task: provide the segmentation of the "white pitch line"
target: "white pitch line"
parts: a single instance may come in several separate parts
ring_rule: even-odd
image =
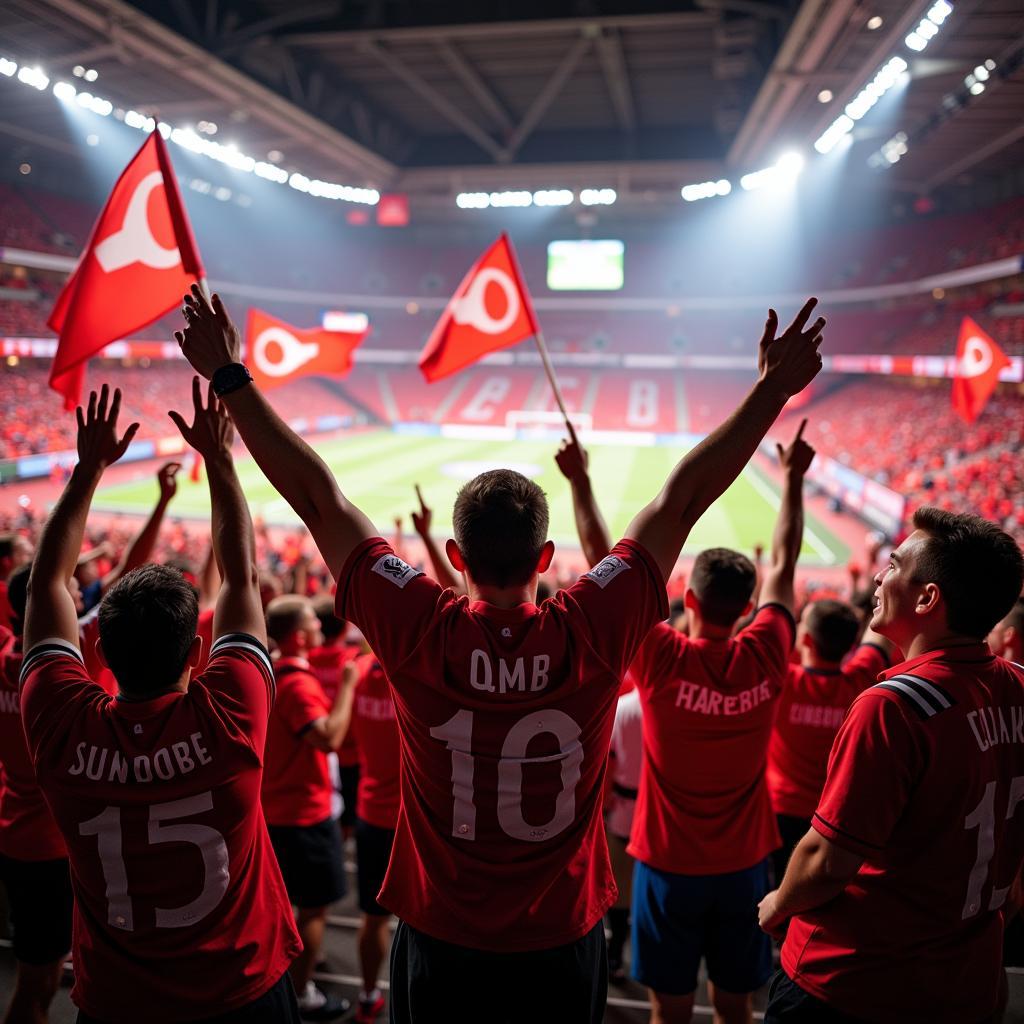
[[[781,505],[781,495],[763,479],[757,470],[749,466],[744,469],[744,477],[749,480],[753,487],[768,503],[777,512]],[[822,540],[806,522],[805,518],[804,534],[811,545],[815,548],[825,564],[830,565],[836,564],[836,559],[834,554],[827,544]]]

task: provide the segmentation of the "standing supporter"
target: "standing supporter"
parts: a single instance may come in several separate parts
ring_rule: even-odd
[[[334,614],[334,599],[329,595],[322,595],[313,601],[314,610],[320,624],[322,643],[311,650],[308,655],[311,669],[326,694],[328,701],[333,702],[341,684],[345,665],[359,656],[359,647],[345,642],[347,623]],[[330,754],[332,775],[337,774],[335,785],[340,801],[340,817],[336,812],[344,838],[348,838],[354,831],[356,819],[356,805],[360,768],[360,762],[355,730],[348,728],[338,750]]]
[[[191,428],[175,413],[171,414],[186,440],[205,457],[211,494],[212,536],[223,578],[216,614],[214,648],[206,675],[190,679],[198,653],[196,592],[175,569],[151,565],[131,571],[108,591],[100,606],[99,633],[103,656],[118,681],[114,700],[89,679],[82,662],[75,605],[68,586],[75,568],[91,500],[105,468],[123,455],[136,428],[117,438],[120,392],[91,394],[87,415],[78,410],[78,463],[43,531],[32,570],[21,675],[21,707],[26,737],[41,788],[68,848],[76,907],[73,928],[74,990],[80,1024],[171,1024],[194,1021],[286,1022],[299,1020],[287,968],[300,946],[259,805],[263,747],[275,688],[257,590],[251,519],[230,457],[232,427],[212,394],[204,409],[198,379],[194,383],[195,420]]]
[[[847,710],[856,696],[873,683],[889,665],[891,646],[884,638],[868,630],[854,653],[848,658],[862,627],[854,610],[848,604],[828,599],[805,604],[797,629],[796,646],[801,664],[789,666],[777,711],[768,751],[767,783],[783,846],[773,853],[773,875],[776,886],[780,883],[791,853],[808,830],[824,784],[828,755]]]
[[[596,1021],[603,1019],[607,979],[602,917],[616,897],[600,815],[614,707],[623,674],[649,629],[667,614],[665,581],[693,524],[739,473],[790,396],[804,388],[820,369],[821,318],[806,329],[815,301],[809,301],[785,334],[776,340],[777,316],[770,314],[760,346],[758,382],[727,422],[687,454],[602,563],[538,609],[535,603],[538,575],[551,564],[547,501],[537,485],[508,469],[483,473],[462,487],[454,508],[455,539],[446,543],[448,558],[465,579],[469,596],[460,598],[399,559],[361,511],[344,497],[324,461],[276,415],[239,361],[240,336],[216,295],[210,307],[197,288],[186,299],[187,330],[177,336],[187,358],[215,384],[260,468],[306,524],[338,581],[338,614],[359,626],[391,682],[402,745],[401,804],[391,862],[378,900],[402,919],[391,952],[391,1020]]]
[[[914,532],[900,545],[879,575],[872,629],[888,638],[907,657],[855,700],[831,750],[826,784],[810,830],[795,849],[781,887],[767,895],[761,906],[761,925],[775,934],[789,921],[782,953],[782,972],[773,980],[767,1022],[868,1020],[885,1024],[914,1020],[971,1024],[994,1019],[1000,999],[1003,908],[1024,859],[1024,670],[992,654],[984,639],[1013,606],[1024,582],[1024,558],[1011,537],[980,517],[922,508],[913,515]]]
[[[995,655],[1024,666],[1024,596],[1017,600],[1008,613],[992,630],[988,638],[988,642]]]
[[[802,439],[805,419],[789,449],[777,448],[786,483],[773,539],[771,563],[761,583],[761,603],[748,625],[736,634],[736,623],[749,614],[758,577],[753,563],[738,552],[720,548],[704,551],[696,559],[684,599],[688,615],[688,635],[661,623],[650,632],[630,670],[638,686],[643,722],[643,762],[628,854],[637,860],[634,876],[632,914],[634,977],[652,990],[652,1024],[678,1024],[691,1019],[700,961],[705,958],[716,1017],[726,1023],[750,1021],[750,994],[771,976],[771,945],[756,925],[756,907],[768,888],[768,856],[780,843],[765,777],[768,742],[794,639],[794,575],[803,535],[803,479],[815,453]],[[605,548],[607,534],[587,475],[585,452],[565,444],[558,463],[571,481],[577,526],[585,555],[591,560]]]
[[[379,973],[387,953],[389,912],[378,903],[377,897],[384,882],[394,840],[400,805],[400,739],[394,705],[389,683],[380,662],[371,652],[355,661],[358,677],[353,708],[351,731],[357,736],[360,767],[355,829],[357,856],[360,921],[358,944],[362,984],[356,1016],[357,1024],[372,1024],[384,1008],[385,1000],[377,984]]]
[[[63,963],[71,947],[72,891],[65,844],[39,787],[27,747],[19,708],[18,681],[23,657],[22,638],[30,564],[26,562],[11,575],[7,592],[13,617],[15,640],[0,657],[0,879],[4,884],[14,932],[13,950],[17,964],[16,984],[4,1020],[6,1024],[34,1024],[47,1019],[48,1008],[59,986]]]
[[[19,533],[0,534],[0,627],[12,628],[12,611],[8,597],[8,579],[17,568],[28,563],[33,555],[32,544]]]
[[[290,968],[302,1017],[307,1020],[331,1020],[349,1011],[349,1001],[324,994],[311,980],[322,945],[328,906],[346,894],[341,835],[332,811],[332,787],[327,756],[337,748],[349,726],[355,672],[347,671],[333,702],[328,700],[306,657],[324,639],[312,604],[308,598],[289,594],[272,600],[266,610],[268,636],[274,641],[278,654],[274,664],[277,693],[268,728],[262,792],[264,814],[291,903],[297,908],[297,923],[303,949]]]

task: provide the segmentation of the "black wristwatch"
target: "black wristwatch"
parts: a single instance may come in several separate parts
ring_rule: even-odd
[[[253,381],[252,375],[247,367],[241,363],[231,363],[217,369],[212,376],[212,383],[214,391],[218,397],[222,397],[235,391]]]

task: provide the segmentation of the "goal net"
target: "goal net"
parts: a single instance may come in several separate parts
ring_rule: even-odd
[[[559,410],[512,410],[506,413],[506,427],[514,431],[517,437],[523,439],[539,438],[544,439],[555,435],[564,436],[566,432],[564,418]],[[577,433],[589,432],[592,427],[592,415],[588,413],[569,411],[569,417]]]

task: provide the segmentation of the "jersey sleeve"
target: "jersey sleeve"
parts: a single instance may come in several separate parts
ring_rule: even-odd
[[[275,705],[275,709],[281,716],[290,732],[296,736],[302,736],[316,720],[327,716],[330,712],[330,706],[326,694],[316,678],[303,672],[294,672],[281,681]]]
[[[566,611],[595,653],[620,680],[630,666],[645,637],[658,622],[664,620],[669,612],[666,588],[658,566],[642,546],[631,540],[621,540],[608,555],[570,587],[552,599]]]
[[[206,669],[198,679],[210,692],[212,698],[234,721],[242,733],[250,738],[257,750],[262,751],[265,740],[269,715],[275,696],[275,685],[272,665],[268,651],[258,639],[246,633],[230,633],[219,637],[212,646]]]
[[[917,781],[923,756],[913,728],[897,698],[890,697],[878,690],[868,690],[855,700],[837,735],[830,757],[826,782],[812,824],[816,831],[837,845],[869,859],[884,849],[909,800]]]
[[[753,653],[763,668],[773,687],[778,691],[783,686],[790,663],[790,655],[796,639],[796,626],[792,613],[785,606],[775,603],[767,603],[758,608],[751,623],[738,633],[735,641],[739,647]]]
[[[634,679],[638,690],[648,691],[655,687],[658,681],[670,677],[673,668],[679,664],[684,649],[689,642],[689,638],[666,623],[662,622],[655,625],[643,640],[629,670]]]
[[[860,645],[849,658],[843,667],[843,673],[847,680],[852,683],[858,692],[862,691],[875,684],[880,674],[890,667],[888,657],[882,649],[874,644],[869,643]]]
[[[35,645],[23,658],[19,680],[20,692],[20,706],[26,738],[33,761],[41,759],[50,743],[60,743],[66,739],[70,724],[82,702],[106,695],[105,691],[89,677],[80,649],[60,638],[48,638]]]
[[[375,654],[391,674],[407,659],[421,642],[428,627],[446,606],[456,600],[454,594],[397,556],[389,544],[380,537],[363,542],[352,552],[337,578],[336,610],[339,617],[352,622],[360,629]]]

